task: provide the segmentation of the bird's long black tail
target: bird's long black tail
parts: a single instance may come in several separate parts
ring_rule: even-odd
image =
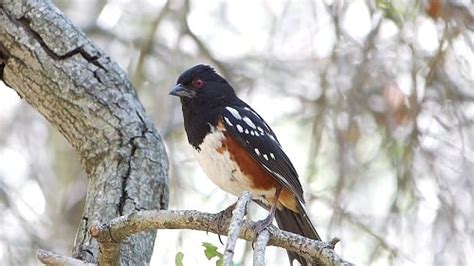
[[[294,233],[313,239],[317,240],[321,240],[321,239],[311,222],[304,209],[303,206],[299,206],[300,213],[297,213],[291,210],[284,207],[276,210],[275,218],[280,229]],[[288,251],[288,255],[290,260],[290,264],[292,265],[293,259],[299,261],[301,265],[305,266],[310,265],[319,265],[319,263],[315,264],[309,264],[304,257],[299,256],[296,252]]]

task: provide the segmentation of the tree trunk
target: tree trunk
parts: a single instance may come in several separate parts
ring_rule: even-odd
[[[85,208],[76,236],[73,251],[74,257],[90,262],[97,262],[99,251],[97,243],[88,233],[88,227],[93,224],[108,221],[117,216],[127,214],[136,210],[165,209],[168,204],[168,164],[162,140],[147,116],[131,84],[123,70],[97,47],[56,8],[49,1],[19,0],[0,0],[0,78],[45,117],[67,140],[79,154],[81,162],[87,174],[89,183]],[[149,262],[153,248],[155,232],[147,232],[132,236],[122,245],[120,259],[122,264],[141,265]]]

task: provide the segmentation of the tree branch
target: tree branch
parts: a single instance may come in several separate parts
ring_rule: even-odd
[[[231,76],[227,68],[224,64],[224,63],[219,60],[213,55],[211,51],[206,45],[191,29],[188,22],[187,17],[190,10],[190,2],[189,0],[185,0],[184,2],[184,6],[183,11],[184,11],[182,25],[184,33],[188,35],[191,37],[198,47],[201,53],[211,61],[224,76],[229,77]]]
[[[215,233],[221,235],[228,235],[228,230],[220,225],[222,223],[216,223],[221,217],[220,213],[215,214],[207,213],[191,210],[167,210],[153,211],[142,211],[136,212],[116,218],[107,223],[91,226],[90,231],[91,235],[95,237],[101,246],[113,246],[118,247],[123,240],[132,235],[141,232],[158,229],[189,229]],[[296,234],[280,230],[274,226],[270,226],[267,230],[269,231],[269,237],[268,244],[296,252],[300,255],[312,261],[320,260],[328,265],[353,265],[345,261],[336,254],[331,245],[331,244],[306,238]],[[255,240],[254,222],[245,220],[239,233],[239,238],[251,241]]]
[[[265,255],[266,247],[270,238],[270,234],[268,230],[263,230],[257,237],[254,248],[254,254],[253,258],[254,266],[261,266],[265,265]]]
[[[234,253],[236,243],[243,224],[244,218],[246,214],[248,205],[252,199],[251,193],[246,191],[240,196],[232,213],[232,217],[229,226],[228,238],[226,244],[223,256],[223,263],[225,266],[229,265],[233,265],[232,260]]]
[[[83,266],[91,266],[96,264],[94,264],[86,263],[81,260],[66,256],[47,251],[41,249],[37,251],[37,257],[43,264],[53,266],[62,265]]]
[[[156,17],[152,22],[148,33],[145,40],[143,42],[140,49],[140,53],[132,79],[134,84],[139,90],[142,85],[145,64],[145,60],[151,51],[153,46],[154,40],[155,35],[158,29],[160,24],[163,20],[169,10],[170,2],[171,1],[167,0],[161,10]]]

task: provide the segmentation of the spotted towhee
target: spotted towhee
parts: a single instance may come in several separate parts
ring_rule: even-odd
[[[215,184],[225,191],[239,197],[243,191],[251,191],[254,201],[270,210],[269,215],[263,220],[258,222],[258,230],[262,230],[273,222],[274,217],[280,228],[312,239],[321,240],[305,211],[304,206],[303,190],[294,167],[285,153],[273,131],[262,118],[247,104],[238,98],[230,84],[210,67],[206,65],[197,65],[187,70],[180,75],[174,88],[169,94],[180,97],[184,119],[184,124],[188,140],[192,146],[198,161],[205,172]],[[292,252],[288,252],[290,263],[295,259],[303,265],[308,265],[305,259]]]

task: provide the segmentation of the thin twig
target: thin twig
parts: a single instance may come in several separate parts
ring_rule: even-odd
[[[165,4],[161,9],[161,10],[151,24],[151,26],[146,38],[142,45],[140,49],[140,54],[137,63],[136,68],[134,72],[132,81],[136,88],[140,88],[143,82],[143,75],[146,56],[151,52],[154,42],[154,38],[160,24],[169,11],[170,1],[168,0]]]
[[[190,1],[186,0],[183,7],[184,13],[183,21],[182,22],[183,32],[189,36],[195,43],[198,47],[200,52],[212,62],[217,68],[226,78],[231,76],[229,71],[222,61],[218,60],[213,54],[209,48],[191,29],[188,22],[187,17],[190,11]]]
[[[146,231],[160,229],[190,229],[203,231],[223,235],[227,235],[227,229],[214,221],[220,220],[219,214],[204,213],[192,210],[148,210],[136,212],[113,219],[109,223],[100,225],[95,225],[90,228],[91,235],[96,238],[99,243],[101,250],[107,250],[120,247],[120,243],[126,238],[136,233]],[[329,265],[353,265],[338,256],[332,248],[330,244],[320,241],[309,239],[299,235],[280,230],[273,225],[268,228],[272,233],[267,244],[279,247],[295,252],[311,261],[319,260]],[[251,241],[255,240],[254,222],[245,220],[239,234],[239,238]]]
[[[255,244],[253,262],[254,262],[254,266],[264,266],[265,264],[265,255],[266,247],[270,238],[270,234],[268,230],[263,230],[258,236],[256,241]]]
[[[237,240],[241,230],[245,215],[247,211],[247,207],[250,202],[252,197],[250,192],[245,191],[239,198],[233,211],[232,212],[232,216],[231,221],[229,225],[229,231],[224,253],[223,256],[223,264],[226,266],[231,266],[235,248]]]

